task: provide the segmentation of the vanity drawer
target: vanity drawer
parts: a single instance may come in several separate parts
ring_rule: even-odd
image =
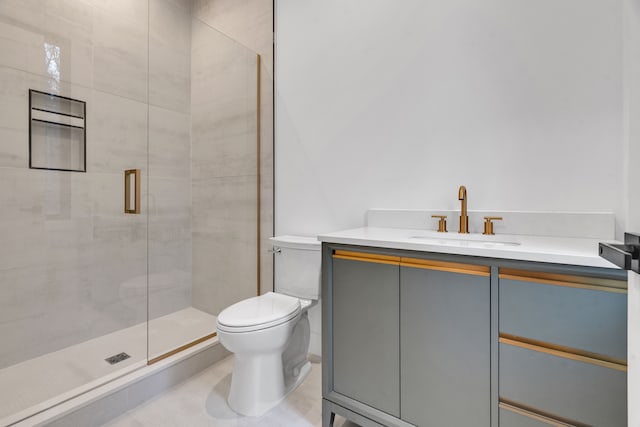
[[[501,269],[499,279],[499,324],[500,334],[551,344],[586,353],[591,353],[616,362],[625,363],[627,351],[627,305],[626,282],[617,280],[602,279]]]
[[[501,338],[500,342],[499,393],[501,400],[514,403],[562,419],[593,426],[622,427],[627,425],[627,378],[626,367],[584,357],[524,344]]]

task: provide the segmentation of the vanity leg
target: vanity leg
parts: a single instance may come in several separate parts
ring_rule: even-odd
[[[335,418],[335,414],[331,410],[331,406],[327,401],[323,399],[322,408],[322,426],[325,427],[333,427]]]

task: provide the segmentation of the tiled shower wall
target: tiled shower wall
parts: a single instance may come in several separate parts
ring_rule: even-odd
[[[0,4],[0,178],[0,313],[0,368],[147,320],[147,218],[149,214],[149,257],[152,317],[190,305],[190,178],[189,59],[190,15],[179,13],[179,3],[166,0],[135,1],[48,0],[3,0]],[[87,102],[87,173],[28,170],[28,88],[70,96]],[[143,203],[142,215],[123,215],[123,169],[141,168],[143,197],[149,190],[149,208]],[[162,37],[170,19],[172,37]]]
[[[256,260],[257,234],[257,55],[248,49],[195,18],[192,25],[192,118],[193,260],[193,285],[194,307],[215,315],[231,304],[256,294],[257,268]]]
[[[260,167],[259,175],[260,179],[260,280],[262,293],[273,290],[273,255],[266,251],[272,247],[267,239],[273,235],[273,116],[273,0],[194,0],[193,13],[196,18],[254,52],[260,56]]]

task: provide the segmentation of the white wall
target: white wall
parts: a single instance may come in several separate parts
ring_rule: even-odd
[[[624,0],[625,7],[624,11],[625,45],[625,113],[624,117],[625,143],[626,150],[624,155],[626,162],[625,166],[626,178],[626,203],[628,223],[628,231],[640,232],[640,193],[637,186],[640,181],[640,134],[640,0]]]
[[[640,0],[624,0],[625,58],[625,139],[626,149],[625,153],[627,181],[625,205],[627,209],[628,231],[640,232],[640,193],[637,188],[640,181],[640,127]],[[637,404],[640,399],[640,275],[629,273],[628,308],[628,397],[629,419],[628,426],[633,427],[640,427],[640,409]]]
[[[458,209],[457,187],[464,183],[469,191],[469,209],[579,211],[615,211],[622,231],[624,224],[622,1],[605,0],[525,0],[450,1],[406,0],[399,2],[387,0],[277,0],[276,5],[276,234],[313,234],[363,225],[367,207]]]

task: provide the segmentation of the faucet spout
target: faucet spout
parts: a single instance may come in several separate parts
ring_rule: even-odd
[[[460,224],[459,233],[467,234],[469,233],[468,226],[467,202],[467,191],[465,186],[459,186],[459,192],[458,197],[461,202],[461,207]]]

